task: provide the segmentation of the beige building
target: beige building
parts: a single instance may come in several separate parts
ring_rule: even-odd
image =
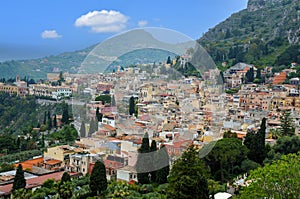
[[[47,148],[47,149],[44,153],[44,160],[46,161],[50,159],[53,159],[62,161],[64,165],[69,159],[69,155],[71,155],[75,153],[75,152],[70,146],[66,145],[67,146],[59,146]]]

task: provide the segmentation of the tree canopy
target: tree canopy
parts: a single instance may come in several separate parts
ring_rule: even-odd
[[[199,154],[192,145],[184,152],[180,158],[175,161],[171,170],[169,177],[168,176],[169,183],[167,191],[167,197],[177,199],[185,198],[196,199],[209,199],[209,193],[207,177],[208,175],[207,170],[204,163],[202,159],[200,159]]]
[[[271,164],[268,164],[253,171],[247,179],[250,180],[250,185],[241,190],[241,194],[239,198],[243,199],[258,198],[295,198],[295,199],[300,197],[299,186],[300,188],[300,153],[296,154],[283,155],[281,159],[276,161]]]
[[[107,184],[106,171],[104,163],[99,160],[97,160],[95,164],[90,177],[90,181],[89,186],[94,196],[99,195],[103,195],[104,192],[107,188]]]
[[[26,181],[24,176],[24,172],[21,164],[19,164],[17,168],[13,184],[12,190],[14,191],[20,189],[25,188],[26,184]]]

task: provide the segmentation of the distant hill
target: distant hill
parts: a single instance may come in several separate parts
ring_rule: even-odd
[[[199,39],[200,44],[205,48],[212,57],[219,67],[222,62],[227,62],[229,66],[239,62],[244,62],[260,66],[273,65],[287,65],[292,62],[296,62],[300,63],[300,59],[299,55],[300,49],[300,0],[249,0],[247,8],[230,16],[229,18],[212,28]]]
[[[85,49],[79,51],[63,53],[55,56],[51,56],[37,59],[22,60],[14,61],[6,61],[0,63],[0,74],[1,78],[11,78],[17,76],[15,75],[19,75],[22,77],[27,77],[35,79],[45,79],[47,73],[64,71],[68,71],[72,73],[76,73],[80,65],[87,55],[95,46],[92,46]]]
[[[0,78],[11,78],[17,75],[24,77],[36,79],[45,79],[47,73],[66,71],[72,73],[90,73],[111,71],[118,65],[125,67],[134,64],[161,62],[166,62],[168,56],[175,57],[175,55],[181,55],[183,51],[195,45],[196,41],[188,41],[174,44],[166,43],[155,38],[152,34],[141,29],[136,29],[115,37],[113,37],[101,43],[79,51],[63,53],[56,56],[52,56],[36,59],[12,61],[8,61],[0,63]]]

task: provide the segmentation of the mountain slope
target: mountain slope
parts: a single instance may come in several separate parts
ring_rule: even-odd
[[[234,14],[224,21],[208,31],[199,40],[200,44],[208,51],[217,64],[224,62],[228,62],[231,65],[241,61],[263,66],[264,65],[274,65],[286,64],[279,61],[282,54],[292,46],[300,43],[300,1],[296,0],[249,0],[248,5],[246,9]],[[296,59],[294,58],[285,58],[288,59]],[[298,60],[290,60],[291,62]]]
[[[0,65],[0,78],[12,78],[19,74],[22,77],[27,76],[25,77],[36,79],[46,79],[46,73],[56,72],[63,71],[67,71],[72,73],[76,73],[80,65],[85,58],[88,53],[95,47],[91,46],[82,50],[73,52],[68,52],[60,54],[55,56],[51,56],[37,59],[22,60],[1,62]]]

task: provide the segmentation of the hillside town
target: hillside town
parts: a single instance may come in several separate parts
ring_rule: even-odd
[[[42,156],[37,156],[23,162],[15,162],[16,166],[20,163],[26,171],[27,189],[34,189],[41,186],[45,179],[52,178],[59,181],[64,171],[69,172],[72,178],[90,174],[97,160],[101,160],[105,165],[107,178],[132,183],[138,182],[136,166],[138,150],[141,146],[143,137],[147,134],[150,141],[155,140],[159,149],[165,147],[172,163],[192,144],[200,149],[209,143],[223,138],[224,132],[232,131],[242,141],[249,132],[257,131],[263,118],[266,118],[266,124],[265,143],[275,144],[281,124],[281,118],[286,112],[290,113],[296,133],[299,134],[300,120],[299,78],[289,78],[291,73],[296,72],[292,63],[290,68],[277,73],[272,73],[272,67],[258,70],[255,66],[243,63],[239,63],[222,73],[224,83],[220,84],[215,80],[220,73],[217,69],[207,71],[199,78],[192,76],[186,77],[182,76],[177,79],[168,79],[169,75],[161,73],[162,69],[172,70],[171,64],[161,64],[157,66],[150,72],[142,66],[138,66],[124,69],[119,68],[116,72],[104,74],[71,74],[67,73],[47,74],[47,80],[29,85],[18,77],[13,84],[0,83],[0,92],[24,96],[29,95],[36,96],[42,104],[53,103],[65,100],[72,108],[73,113],[72,123],[77,130],[80,137],[74,144],[51,146],[45,142],[46,148]],[[10,195],[15,171],[0,172],[0,197],[6,197]],[[96,122],[97,127],[91,132],[90,122],[97,114],[101,114],[101,118]],[[100,96],[110,96],[109,102],[94,99]],[[55,116],[58,128],[62,125],[60,114]],[[83,112],[78,112],[78,107],[84,107]],[[63,79],[59,85],[52,83]]]

